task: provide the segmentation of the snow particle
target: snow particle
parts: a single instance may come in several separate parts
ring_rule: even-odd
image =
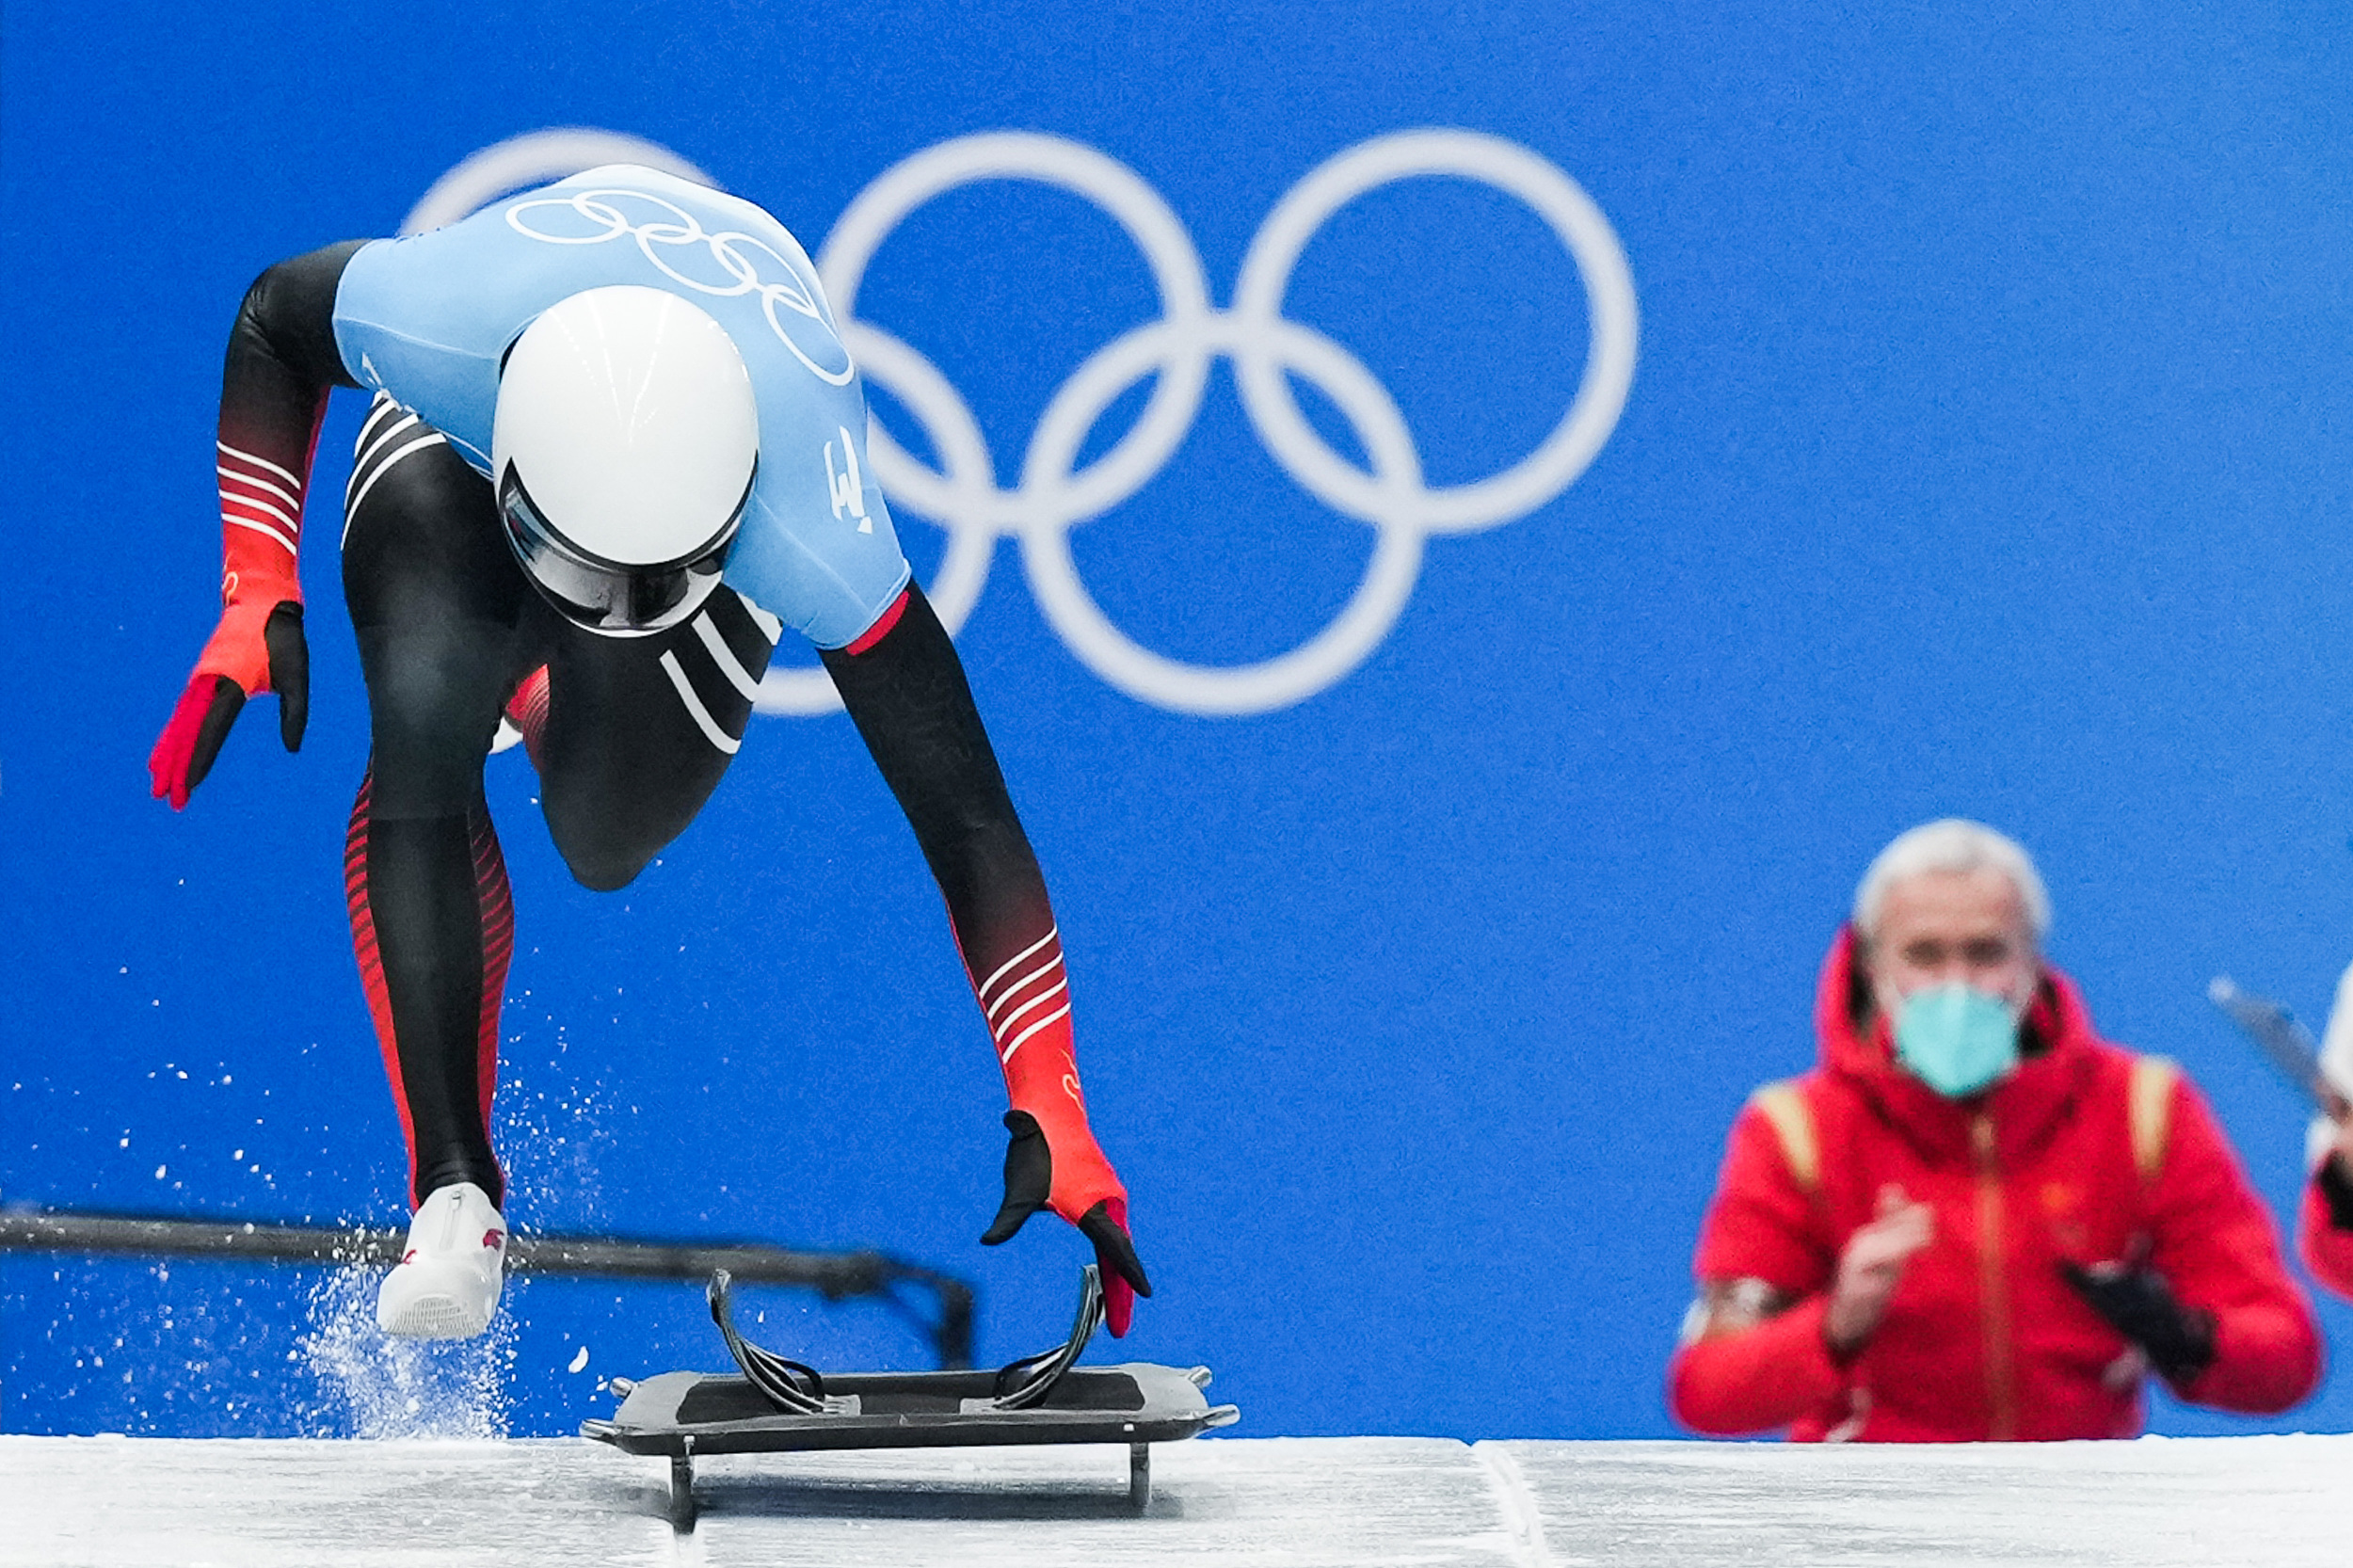
[[[584,1370],[588,1364],[590,1356],[587,1347],[582,1345],[568,1365],[568,1371],[576,1374]]]

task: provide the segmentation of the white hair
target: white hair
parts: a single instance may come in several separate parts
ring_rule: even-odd
[[[2040,947],[2050,927],[2051,910],[2047,890],[2030,857],[2017,842],[1989,826],[1967,819],[1946,818],[1912,828],[1888,844],[1872,862],[1857,888],[1851,916],[1854,929],[1867,940],[1874,934],[1890,889],[1897,883],[1929,872],[1968,872],[1990,868],[2006,875],[2019,893],[2034,942]]]

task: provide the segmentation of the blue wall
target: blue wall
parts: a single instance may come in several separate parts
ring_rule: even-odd
[[[357,400],[331,415],[306,564],[315,666],[311,743],[292,760],[250,719],[184,817],[147,799],[143,757],[210,625],[218,549],[208,454],[222,337],[245,281],[282,254],[396,227],[432,183],[473,152],[546,126],[605,126],[654,140],[820,243],[855,197],[898,160],[974,131],[1044,131],[1122,162],[1174,209],[1222,307],[1261,220],[1324,159],[1406,127],[1460,126],[1531,150],[1583,187],[1625,246],[1641,320],[1633,392],[1598,457],[1565,491],[1482,533],[1429,538],[1411,597],[1353,673],[1291,705],[1233,717],[1173,712],[1107,682],[1048,622],[1007,538],[959,640],[1059,903],[1096,1122],[1126,1177],[1155,1282],[1133,1352],[1214,1367],[1255,1433],[1655,1434],[1694,1229],[1731,1116],[1752,1084],[1806,1064],[1812,976],[1864,863],[1897,830],[1952,810],[2003,824],[2039,855],[2058,907],[2053,948],[2112,1037],[2183,1059],[2283,1213],[2297,1185],[2302,1115],[2201,999],[2218,969],[2318,1016],[2353,943],[2343,551],[2353,435],[2345,394],[2353,57],[2320,5],[1707,8],[1420,5],[620,6],[99,8],[8,0],[0,73],[7,533],[21,577],[0,667],[0,1201],[393,1221],[404,1165],[344,936],[338,859],[366,730],[332,542]],[[502,1124],[522,1225],[888,1245],[981,1280],[985,1357],[1058,1333],[1080,1247],[1052,1225],[984,1254],[1001,1149],[997,1076],[918,853],[842,717],[764,718],[703,820],[632,889],[599,899],[569,885],[536,823],[520,754],[491,765],[521,921]],[[1307,246],[1287,310],[1350,350],[1393,396],[1431,485],[1473,481],[1517,462],[1561,416],[1589,357],[1579,271],[1529,208],[1470,182],[1420,179],[1350,203]],[[262,1432],[320,1426],[310,1278],[17,1258],[0,1263],[0,1427]],[[1310,638],[1354,591],[1373,536],[1302,489],[1261,444],[1221,362],[1185,443],[1136,496],[1074,534],[1083,582],[1136,642],[1198,664],[1258,661]],[[921,352],[963,392],[1009,486],[1047,402],[1092,353],[1156,314],[1150,275],[1109,217],[1063,191],[995,182],[941,196],[888,239],[856,310]],[[712,1361],[693,1292],[531,1283],[503,1347],[521,1432],[603,1413],[593,1375]],[[765,1334],[821,1361],[920,1363],[919,1343],[872,1308],[823,1313],[778,1294]],[[2353,1425],[2344,1382],[2278,1427]],[[907,511],[901,531],[928,574],[947,536]],[[2162,1431],[2249,1431],[2250,1423],[2166,1409]],[[1309,392],[1309,418],[1352,453],[1346,421]]]

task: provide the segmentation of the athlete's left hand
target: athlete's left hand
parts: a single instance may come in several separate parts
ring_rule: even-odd
[[[1131,1323],[1135,1297],[1149,1297],[1153,1292],[1128,1229],[1126,1195],[1111,1167],[1083,1128],[1075,1135],[1085,1140],[1086,1149],[1070,1151],[1062,1191],[1057,1191],[1054,1151],[1035,1116],[1016,1109],[1003,1118],[1011,1138],[1004,1163],[1005,1194],[1000,1209],[981,1241],[994,1247],[1011,1239],[1035,1211],[1048,1208],[1080,1230],[1096,1248],[1104,1293],[1106,1323],[1113,1336],[1124,1336]],[[1080,1172],[1094,1171],[1095,1180],[1082,1179]],[[1110,1192],[1097,1197],[1107,1180]]]

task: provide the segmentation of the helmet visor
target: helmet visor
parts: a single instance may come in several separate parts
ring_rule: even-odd
[[[565,536],[536,504],[513,464],[509,462],[500,479],[497,498],[504,532],[520,563],[544,598],[568,618],[590,631],[609,635],[644,635],[666,630],[688,618],[717,586],[757,475],[757,465],[728,520],[709,541],[677,559],[648,566],[614,562],[582,548]]]

